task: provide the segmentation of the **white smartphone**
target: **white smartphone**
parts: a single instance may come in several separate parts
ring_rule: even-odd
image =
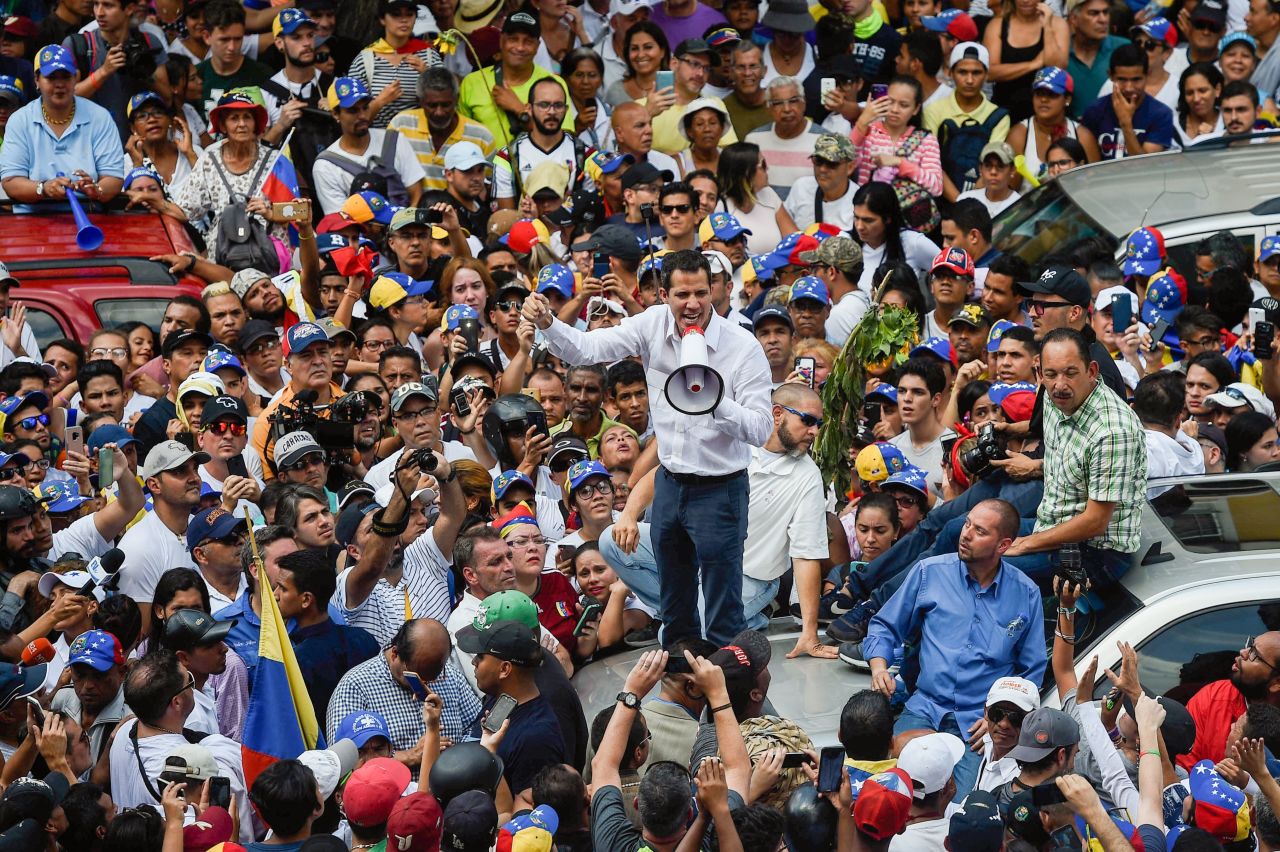
[[[834,91],[837,87],[837,82],[835,78],[825,77],[820,79],[820,95],[823,99],[829,92]]]
[[[1249,329],[1252,330],[1256,328],[1258,323],[1266,321],[1266,314],[1265,309],[1251,306],[1248,310],[1249,324]]]

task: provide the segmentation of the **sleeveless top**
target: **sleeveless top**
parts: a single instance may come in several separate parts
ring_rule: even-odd
[[[1035,72],[1029,72],[1016,78],[994,84],[992,100],[1010,110],[1011,121],[1015,123],[1027,118],[1032,114],[1032,93],[1031,86]],[[1037,40],[1033,45],[1025,47],[1013,47],[1009,42],[1010,16],[1004,16],[1001,21],[1000,41],[1001,45],[1001,64],[1014,64],[1032,61],[1043,49],[1045,36],[1042,26]]]
[[[1039,158],[1033,118],[1028,118],[1021,123],[1026,129],[1026,139],[1023,152],[1026,168],[1031,174],[1040,176],[1043,165]],[[1068,137],[1077,138],[1078,123],[1068,117],[1066,121]]]

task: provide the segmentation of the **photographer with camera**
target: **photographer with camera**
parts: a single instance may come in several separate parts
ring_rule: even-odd
[[[152,88],[152,80],[158,64],[164,61],[165,47],[148,34],[130,24],[139,0],[95,0],[93,7],[97,29],[70,35],[62,45],[74,55],[80,78],[74,89],[77,96],[87,98],[107,109],[114,117],[123,141],[131,136],[127,106],[131,97]]]
[[[412,451],[428,449],[438,453],[451,462],[461,459],[477,461],[476,454],[467,446],[457,441],[443,441],[441,437],[439,398],[435,389],[430,385],[414,382],[402,385],[392,394],[390,404],[392,420],[407,450]],[[394,455],[373,466],[365,476],[365,480],[377,490],[391,481],[400,463],[400,455]],[[481,397],[478,391],[474,398],[478,401]],[[476,435],[483,440],[478,430]]]
[[[314,419],[331,419],[330,405],[344,394],[333,380],[332,352],[328,336],[322,327],[312,322],[298,322],[287,330],[285,337],[285,349],[290,378],[288,383],[276,398],[263,412],[254,425],[252,443],[261,460],[265,479],[275,479],[275,473],[268,463],[273,457],[275,424],[303,415],[304,421],[314,411]]]

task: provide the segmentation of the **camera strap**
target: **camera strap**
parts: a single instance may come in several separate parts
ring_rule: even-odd
[[[145,767],[140,755],[138,728],[141,724],[140,720],[135,720],[135,725],[130,729],[129,739],[132,746],[139,773],[148,792],[157,802],[162,802],[162,791],[157,791],[146,771]],[[184,727],[181,732],[183,737],[189,744],[198,744],[208,735],[203,732],[194,731]]]

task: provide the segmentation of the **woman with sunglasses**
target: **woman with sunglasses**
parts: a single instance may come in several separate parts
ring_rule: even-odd
[[[1148,60],[1148,71],[1144,88],[1147,95],[1168,106],[1172,110],[1177,110],[1180,97],[1179,78],[1168,71],[1166,65],[1173,53],[1173,47],[1168,39],[1177,37],[1171,23],[1163,17],[1157,17],[1145,23],[1133,27],[1129,33],[1134,45],[1145,52]],[[1109,97],[1113,89],[1112,81],[1108,80],[1099,91],[1099,97]]]
[[[1181,143],[1184,147],[1196,142],[1221,136],[1224,131],[1220,110],[1220,100],[1223,84],[1223,75],[1216,65],[1209,63],[1195,63],[1184,71],[1179,80],[1180,95],[1177,107],[1178,120],[1175,126]]]
[[[574,549],[585,542],[599,540],[601,533],[614,521],[613,502],[613,484],[611,475],[600,461],[589,461],[573,465],[567,472],[563,501],[570,514],[576,514],[581,525],[579,529],[560,539],[555,546],[548,549],[546,570],[556,569],[572,580],[572,558]]]

